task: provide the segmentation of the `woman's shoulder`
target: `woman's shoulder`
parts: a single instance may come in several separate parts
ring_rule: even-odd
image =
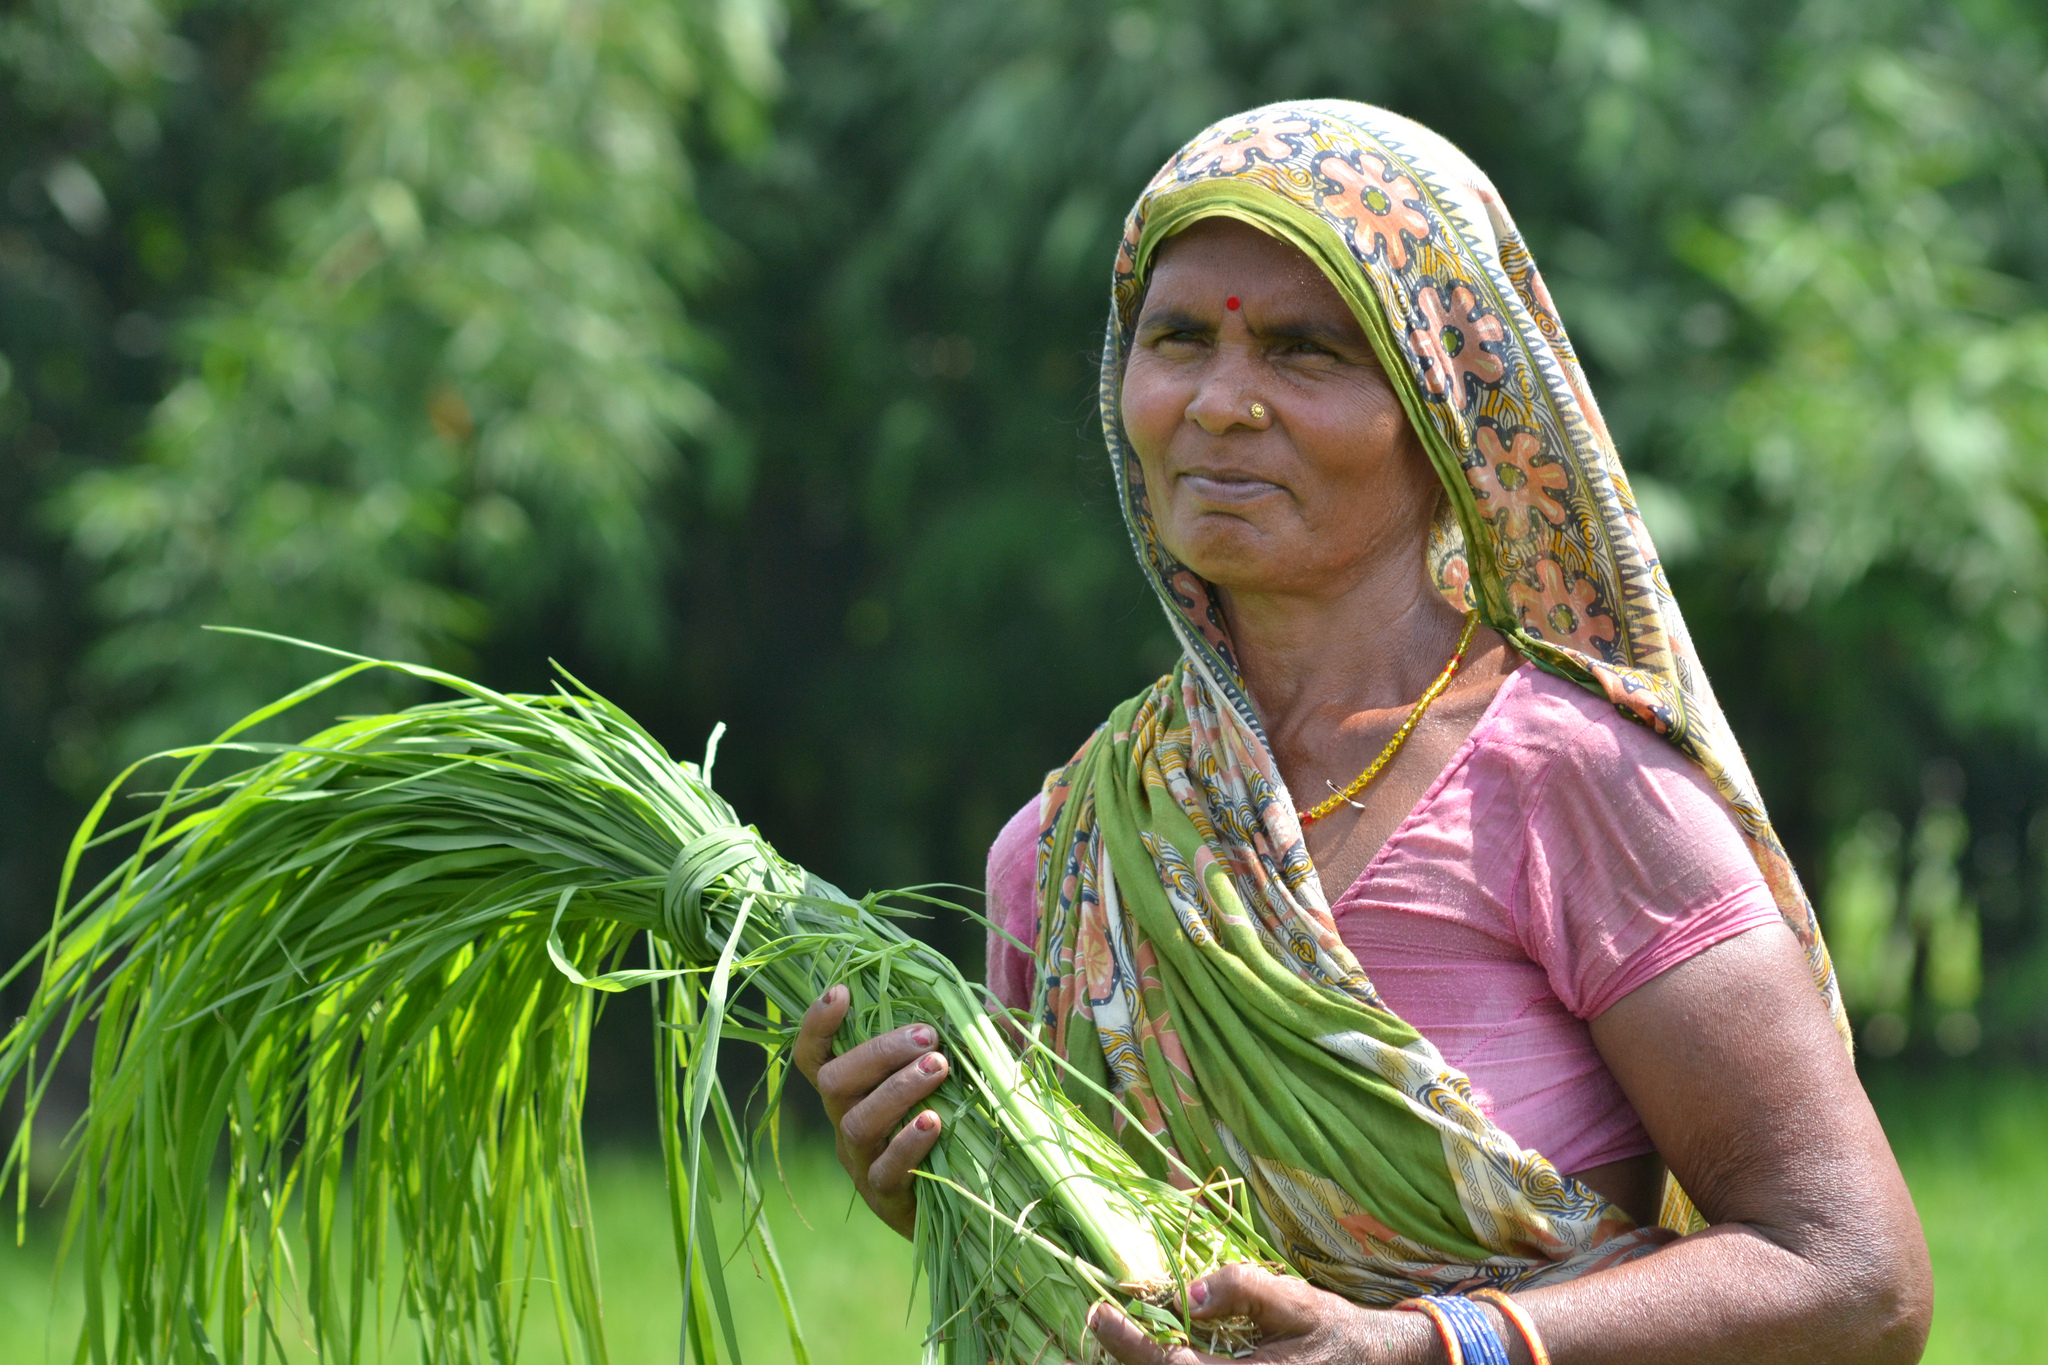
[[[1709,787],[1703,773],[1672,745],[1589,688],[1527,663],[1510,675],[1475,738],[1475,749],[1490,750],[1496,764],[1505,763],[1520,778],[1542,787],[1557,782],[1598,785],[1651,770]]]
[[[1522,822],[1530,834],[1582,841],[1601,836],[1622,841],[1634,855],[1655,861],[1659,845],[1675,842],[1693,854],[1706,845],[1716,847],[1724,862],[1754,870],[1732,809],[1699,766],[1669,742],[1585,686],[1542,671],[1531,664],[1512,675],[1492,712],[1474,753],[1473,786],[1496,794],[1495,815]]]
[[[1697,765],[1662,737],[1623,714],[1590,689],[1529,667],[1517,674],[1518,694],[1505,700],[1493,772],[1524,777],[1495,788],[1508,798],[1491,803],[1492,834],[1518,836],[1512,917],[1529,956],[1546,967],[1557,995],[1580,1018],[1593,1018],[1631,989],[1726,937],[1777,918],[1775,903],[1744,840],[1733,810]]]

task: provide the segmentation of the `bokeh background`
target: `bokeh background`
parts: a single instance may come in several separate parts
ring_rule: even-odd
[[[2048,1359],[2035,1279],[2048,1251],[2048,177],[2048,11],[2028,0],[1447,0],[1430,5],[1312,0],[13,0],[0,10],[0,957],[26,952],[46,923],[67,836],[107,778],[143,752],[200,738],[321,670],[303,653],[200,631],[208,622],[266,628],[535,688],[559,659],[690,757],[722,719],[721,785],[786,853],[847,887],[979,881],[988,839],[1103,714],[1171,661],[1170,636],[1127,559],[1094,411],[1094,367],[1120,216],[1156,165],[1204,123],[1271,98],[1341,95],[1385,104],[1441,129],[1492,173],[1530,241],[1601,398],[1708,666],[1831,937],[1870,1083],[1930,1227],[1940,1283],[1934,1360]],[[591,1083],[619,1360],[673,1359],[674,1271],[663,1227],[640,1227],[653,1124],[645,1017],[613,1007]],[[908,1258],[845,1209],[846,1190],[811,1146],[791,1166],[813,1229],[792,1222],[821,1361],[909,1359]],[[38,1330],[63,1355],[77,1286],[51,1277],[53,1218],[0,1261],[0,1332]],[[930,934],[974,965],[969,928],[934,922]],[[351,710],[413,699],[361,689]]]

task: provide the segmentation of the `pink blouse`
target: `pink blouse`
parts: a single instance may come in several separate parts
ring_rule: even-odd
[[[1332,909],[1340,934],[1387,1003],[1469,1077],[1479,1104],[1500,1127],[1568,1173],[1653,1151],[1639,1119],[1595,1049],[1586,1023],[1653,978],[1720,941],[1781,918],[1727,806],[1690,761],[1586,689],[1525,665],[1510,676],[1445,770]],[[1034,798],[1007,823],[990,850],[987,883],[991,918],[1026,944],[1038,933],[1033,870],[1039,806]],[[1006,1005],[1028,1008],[1036,969],[1031,957],[991,933],[988,984]]]

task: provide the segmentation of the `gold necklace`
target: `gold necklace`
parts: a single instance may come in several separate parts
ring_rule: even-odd
[[[1345,788],[1339,791],[1330,783],[1334,795],[1300,815],[1300,823],[1303,827],[1327,817],[1343,804],[1358,804],[1352,799],[1368,785],[1397,753],[1435,699],[1444,691],[1458,670],[1478,624],[1478,612],[1472,611],[1466,614],[1465,624],[1455,651],[1443,669],[1415,703],[1401,726],[1376,759]]]

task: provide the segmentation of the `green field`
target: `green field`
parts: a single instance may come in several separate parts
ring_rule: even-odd
[[[2048,1260],[2048,1076],[2006,1072],[1975,1088],[1959,1074],[1931,1080],[1900,1073],[1874,1076],[1871,1088],[1913,1190],[1933,1250],[1938,1306],[1928,1361],[1944,1365],[2029,1365],[2048,1358],[2048,1310],[2037,1283]],[[808,1344],[816,1365],[915,1361],[922,1315],[912,1310],[909,1248],[850,1202],[850,1189],[825,1151],[810,1146],[791,1154],[789,1172],[801,1213],[780,1200],[770,1214],[797,1292]],[[592,1180],[605,1275],[607,1334],[618,1365],[655,1365],[676,1360],[680,1317],[659,1167],[643,1157],[619,1154],[597,1159]],[[68,1359],[81,1309],[75,1274],[53,1288],[50,1228],[34,1224],[26,1248],[0,1247],[0,1339],[8,1365]],[[771,1293],[741,1265],[734,1272],[745,1356],[759,1362],[787,1361],[790,1353]],[[560,1361],[551,1330],[536,1331],[528,1360]]]

